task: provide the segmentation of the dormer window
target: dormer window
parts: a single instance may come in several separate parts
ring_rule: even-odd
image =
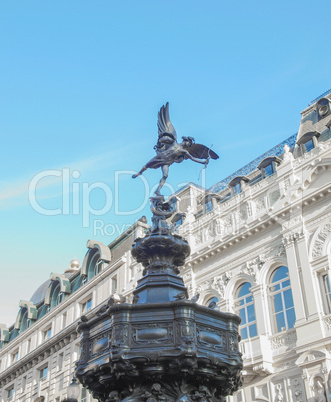
[[[250,180],[247,177],[243,176],[237,176],[230,181],[229,185],[228,185],[231,190],[232,197],[233,196],[235,196],[243,191],[246,185]]]
[[[328,99],[324,98],[321,98],[316,104],[316,112],[319,120],[325,117],[330,114],[330,102]]]
[[[175,221],[175,231],[181,224],[182,226],[183,221],[183,217],[181,217]]]
[[[267,177],[273,174],[274,172],[274,168],[272,163],[271,163],[265,167],[264,168],[264,176]]]
[[[185,215],[186,214],[178,212],[180,213],[175,214],[171,221],[172,222],[172,226],[173,230],[177,230],[179,226],[181,226],[183,224],[185,216]]]
[[[306,152],[307,152],[311,151],[314,147],[314,144],[313,139],[312,139],[308,140],[308,141],[304,143],[304,145]]]
[[[276,172],[276,166],[280,164],[281,160],[277,157],[275,156],[271,156],[262,160],[258,166],[258,168],[261,172],[262,177],[263,179],[269,176],[270,176]]]
[[[305,153],[309,152],[313,149],[318,145],[318,138],[320,135],[320,133],[316,132],[309,132],[305,134],[297,141],[297,143],[300,147],[302,152]]]
[[[240,182],[236,184],[236,186],[235,184],[233,188],[234,192],[234,195],[236,195],[240,193],[241,193],[242,189],[241,191],[241,184]]]
[[[207,213],[211,211],[212,211],[213,207],[212,200],[209,200],[206,204],[206,213]]]

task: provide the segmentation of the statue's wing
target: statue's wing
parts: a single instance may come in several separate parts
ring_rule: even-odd
[[[167,102],[166,105],[161,107],[159,112],[158,113],[158,120],[157,124],[158,128],[158,134],[159,138],[163,137],[164,135],[168,135],[172,136],[174,140],[177,140],[177,137],[176,132],[170,120],[169,115],[169,102]]]
[[[188,148],[187,147],[187,151],[191,154],[191,156],[201,159],[206,159],[209,157],[212,159],[218,159],[219,157],[216,153],[209,148],[201,144],[194,144]]]

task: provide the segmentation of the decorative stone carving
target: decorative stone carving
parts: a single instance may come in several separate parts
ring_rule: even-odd
[[[258,213],[265,208],[264,198],[262,197],[255,200],[255,212]]]
[[[329,331],[331,328],[331,317],[327,317],[323,319],[323,323],[326,330]]]
[[[263,265],[267,260],[265,256],[265,255],[260,254],[262,255],[259,255],[255,258],[251,260],[246,262],[245,266],[242,269],[242,271],[253,278],[255,282],[258,274]]]
[[[286,144],[285,143],[283,150],[284,150],[283,159],[283,163],[285,163],[293,160],[294,158],[291,152],[290,151],[290,147]]]
[[[318,235],[314,242],[312,250],[312,257],[315,258],[322,256],[324,245],[327,239],[331,234],[331,223],[327,223],[319,230]]]
[[[299,215],[287,221],[282,224],[282,228],[283,230],[287,230],[288,229],[296,226],[300,224],[303,220],[301,215]]]
[[[261,376],[266,376],[272,373],[272,371],[271,367],[268,366],[262,363],[262,364],[257,365],[253,367],[253,371],[257,374]]]
[[[186,282],[192,279],[192,274],[191,272],[187,272],[185,273],[184,273],[182,277],[184,281],[185,282]]]
[[[205,290],[213,288],[212,287],[213,281],[214,280],[210,279],[205,281],[197,287],[197,292],[200,293]]]
[[[271,349],[274,350],[278,349],[284,346],[290,347],[294,347],[296,343],[297,339],[297,335],[295,330],[290,330],[286,332],[286,333],[272,337],[270,339]]]
[[[285,248],[283,244],[280,245],[272,249],[271,248],[271,252],[276,252],[272,255],[275,257],[282,257],[286,256],[286,253]]]
[[[276,401],[280,402],[284,400],[284,396],[282,392],[282,386],[281,384],[277,384],[278,385],[275,385]]]
[[[286,193],[287,191],[290,187],[290,181],[289,179],[285,179],[284,182],[284,189]]]
[[[316,402],[327,402],[327,400],[325,394],[325,386],[323,380],[320,376],[316,376],[314,379],[313,388],[315,399]]]
[[[289,247],[293,246],[297,238],[297,235],[293,233],[286,236],[285,235],[282,239],[282,242],[285,248],[289,248]]]
[[[291,380],[291,389],[293,397],[293,400],[296,402],[303,402],[303,388],[301,380],[297,378],[295,378]]]
[[[212,283],[213,288],[217,291],[221,298],[224,299],[225,295],[225,289],[231,277],[231,273],[229,272],[227,272],[223,274],[223,275],[215,277]]]

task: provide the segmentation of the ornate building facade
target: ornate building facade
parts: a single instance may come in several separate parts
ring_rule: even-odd
[[[206,305],[215,300],[220,310],[238,313],[241,318],[241,345],[244,362],[244,385],[241,390],[229,398],[229,402],[279,401],[290,402],[320,402],[329,400],[327,384],[331,365],[331,289],[330,284],[331,254],[331,96],[330,90],[303,111],[299,132],[207,191],[191,183],[176,193],[180,213],[175,218],[173,223],[176,230],[188,240],[191,246],[191,254],[181,272],[190,295],[200,294],[198,303]],[[141,275],[141,266],[132,259],[130,251],[134,237],[143,235],[148,226],[142,218],[109,246],[90,240],[87,244],[88,251],[81,266],[74,259],[70,268],[63,273],[52,273],[50,277],[35,293],[29,301],[20,301],[16,322],[8,328],[1,324],[0,377],[0,401],[60,401],[66,396],[66,388],[72,377],[79,350],[76,328],[80,315],[94,315],[98,306],[114,293],[120,293],[130,302],[132,291]],[[91,401],[92,397],[82,388],[80,401]]]

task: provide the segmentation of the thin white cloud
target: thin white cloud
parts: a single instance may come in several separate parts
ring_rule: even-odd
[[[60,171],[64,168],[69,168],[71,172],[74,171],[78,171],[81,175],[86,172],[90,173],[116,164],[118,163],[118,159],[123,152],[127,152],[131,145],[127,144],[125,147],[97,155],[81,160],[64,164],[60,167],[54,168],[48,168],[44,170],[49,170]],[[0,208],[4,208],[21,205],[27,202],[28,198],[29,185],[34,176],[41,171],[33,173],[28,177],[18,179],[11,183],[10,184],[2,183],[0,194]],[[52,190],[52,192],[42,196],[42,198],[52,198],[58,195],[58,191],[55,191],[55,187],[62,183],[62,177],[52,176],[47,176],[38,182],[38,190],[45,189]]]

